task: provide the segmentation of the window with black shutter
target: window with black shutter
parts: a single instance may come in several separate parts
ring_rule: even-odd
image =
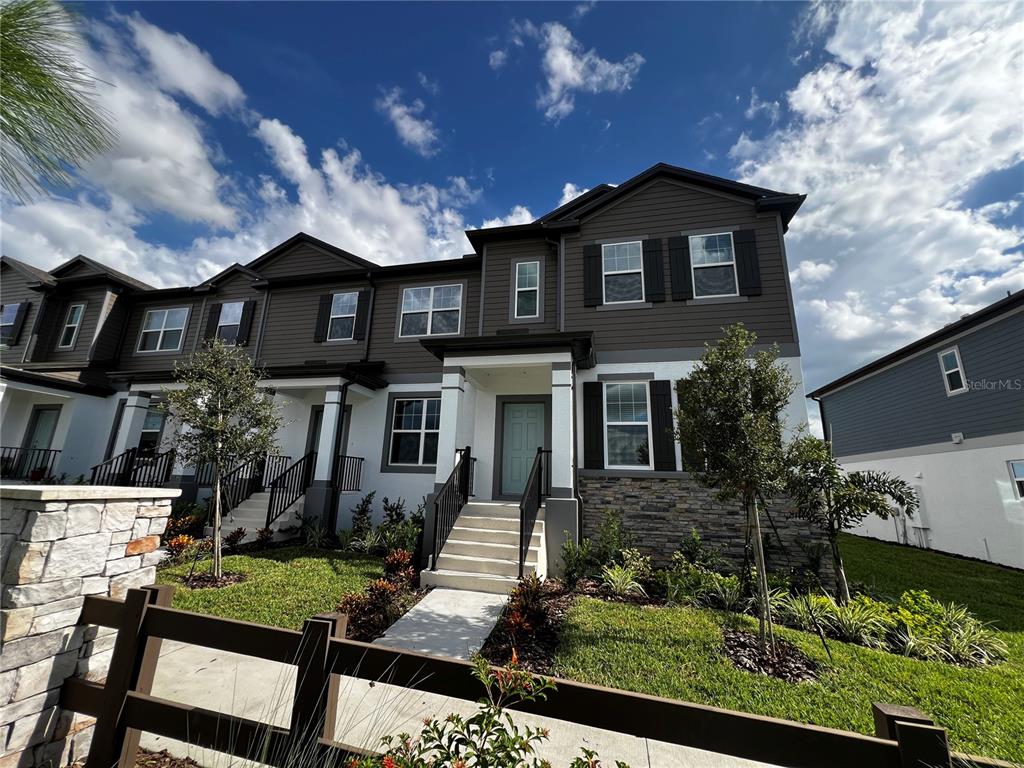
[[[603,382],[584,382],[583,387],[584,406],[583,411],[584,446],[584,467],[590,469],[604,469],[604,399]]]
[[[662,471],[673,471],[677,469],[676,462],[675,442],[672,418],[671,383],[667,380],[652,380],[650,384],[651,416],[651,436],[653,449],[654,469]]]

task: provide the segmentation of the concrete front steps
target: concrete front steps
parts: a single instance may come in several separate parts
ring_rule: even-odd
[[[257,531],[265,527],[270,496],[270,492],[257,492],[233,509],[223,515],[222,536],[240,527],[244,527],[246,531],[242,544],[256,540]],[[274,534],[273,541],[289,538],[282,530],[297,526],[299,521],[295,514],[302,512],[304,497],[299,500],[273,523]]]
[[[495,502],[471,502],[463,508],[438,558],[436,571],[426,570],[421,573],[421,585],[507,595],[518,582],[519,560],[519,507],[517,503]],[[543,578],[547,574],[547,561],[544,537],[544,507],[538,513],[523,573],[536,573]]]

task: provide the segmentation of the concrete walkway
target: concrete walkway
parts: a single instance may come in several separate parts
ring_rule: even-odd
[[[161,698],[283,726],[289,722],[296,670],[292,666],[189,645],[165,641],[155,676],[153,694]],[[404,732],[419,733],[424,717],[442,717],[453,712],[469,714],[476,710],[475,703],[401,687],[410,681],[366,681],[342,675],[335,738],[351,746],[379,748],[381,736]],[[604,765],[614,765],[616,760],[624,761],[634,768],[773,768],[759,763],[556,720],[516,713],[517,724],[549,727],[551,736],[538,750],[538,755],[551,761],[556,768],[566,767],[582,746],[598,751]],[[154,750],[167,749],[176,756],[187,756],[208,767],[255,765],[222,754],[203,750],[146,733],[142,737],[142,747]]]
[[[435,655],[467,660],[480,649],[493,628],[507,600],[506,596],[487,593],[440,588],[435,588],[374,643]]]

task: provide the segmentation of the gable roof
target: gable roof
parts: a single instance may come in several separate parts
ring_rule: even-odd
[[[879,358],[843,376],[808,393],[807,397],[816,399],[834,390],[911,356],[915,353],[958,335],[974,327],[1024,306],[1024,288],[1002,299],[941,328],[936,331]]]
[[[0,256],[0,263],[4,264],[18,272],[32,282],[38,282],[44,285],[52,285],[56,282],[53,276],[43,270],[21,261],[5,255]]]
[[[195,290],[200,291],[204,289],[213,287],[220,282],[236,273],[240,273],[254,280],[258,280],[262,278],[260,274],[253,270],[236,262],[214,275],[195,286]]]
[[[82,255],[78,255],[52,270],[50,274],[58,279],[75,266],[84,265],[96,272],[136,290],[149,291],[154,289],[154,287],[135,278]]]
[[[340,260],[349,262],[366,269],[377,269],[378,265],[301,231],[295,235],[243,266],[256,272],[264,265],[298,244],[304,243],[324,251]]]

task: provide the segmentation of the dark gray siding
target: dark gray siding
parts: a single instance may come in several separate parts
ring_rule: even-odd
[[[0,304],[9,304],[27,302],[31,305],[26,315],[17,344],[5,349],[0,350],[0,358],[6,364],[21,364],[25,349],[32,335],[32,329],[37,317],[43,297],[42,293],[31,290],[27,287],[27,281],[22,274],[13,268],[4,265],[0,273]]]
[[[386,360],[385,375],[389,373],[440,373],[441,363],[415,339],[398,341],[395,337],[401,290],[402,286],[442,284],[466,281],[467,289],[464,293],[464,316],[461,321],[466,335],[476,335],[479,307],[480,278],[478,271],[466,271],[428,277],[395,277],[375,280],[376,290],[371,330],[369,360]]]
[[[600,350],[619,350],[702,346],[705,341],[720,338],[722,327],[741,321],[765,343],[793,343],[795,338],[787,287],[788,276],[784,262],[776,216],[756,216],[753,204],[694,189],[672,181],[658,180],[610,207],[601,210],[583,224],[579,233],[565,237],[565,331],[594,330],[596,347]],[[755,229],[763,293],[745,301],[715,303],[672,301],[669,289],[665,301],[646,308],[605,310],[584,306],[583,244],[637,236],[666,239],[684,231],[725,229]],[[672,285],[667,243],[663,243],[665,286]]]
[[[501,330],[511,328],[534,331],[554,331],[558,330],[557,309],[557,250],[543,239],[532,239],[487,245],[484,269],[484,318],[483,335],[492,335]],[[542,263],[544,275],[543,298],[543,316],[537,321],[510,323],[513,272],[512,267],[513,260],[522,258],[536,259]],[[477,323],[471,330],[476,333]]]
[[[166,299],[158,301],[148,301],[140,300],[132,306],[118,366],[119,370],[140,372],[173,370],[175,361],[183,360],[191,354],[198,337],[201,333],[202,299],[187,297],[176,299]],[[176,353],[137,353],[142,322],[147,310],[174,307],[191,307],[181,349]]]
[[[216,291],[208,295],[202,313],[198,327],[201,342],[205,332],[207,320],[212,306],[216,304],[238,301],[253,300],[257,302],[255,306],[250,334],[245,348],[250,351],[254,349],[260,332],[263,308],[266,297],[266,292],[252,288],[253,279],[247,276],[236,273],[217,285]]]
[[[958,349],[967,382],[1019,382],[1024,381],[1024,312],[1019,311],[950,342],[945,342],[896,365],[822,397],[824,416],[832,438],[835,454],[840,457],[938,443],[949,443],[952,433],[961,432],[967,439],[1024,430],[1024,391],[1019,388],[979,388],[947,397],[937,354],[955,345]]]
[[[103,312],[108,290],[104,285],[77,289],[72,295],[51,298],[48,305],[46,321],[46,334],[40,334],[39,345],[33,355],[33,362],[84,363],[88,361],[90,349]],[[69,306],[80,303],[86,303],[81,325],[74,347],[70,349],[57,349],[57,345],[66,320]]]
[[[102,324],[92,349],[91,359],[96,362],[111,362],[117,359],[119,346],[130,311],[129,301],[126,296],[112,293],[108,302],[106,317],[102,319]]]
[[[260,274],[269,278],[321,272],[338,272],[350,269],[362,269],[357,265],[308,244],[300,244],[277,256],[270,261],[258,267]]]

